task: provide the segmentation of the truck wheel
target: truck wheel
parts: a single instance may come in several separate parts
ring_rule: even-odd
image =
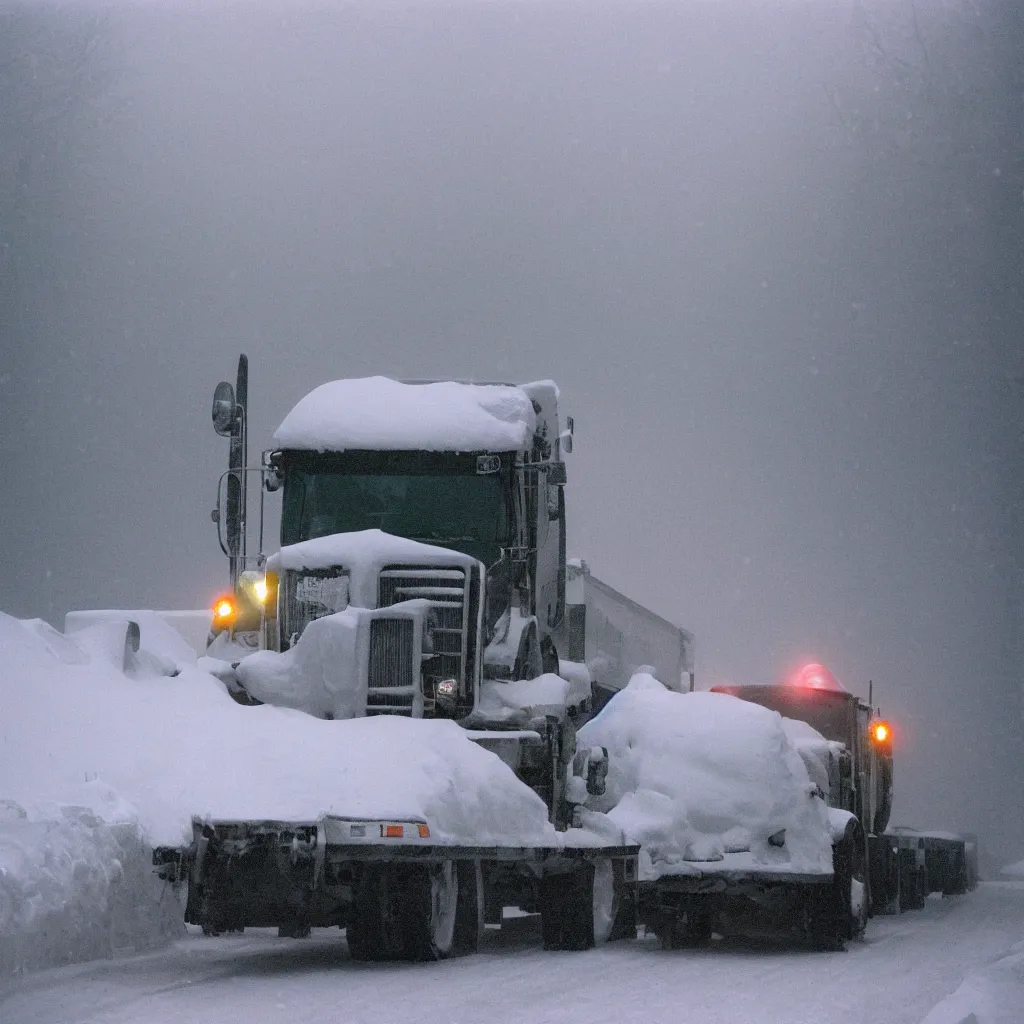
[[[404,955],[407,959],[419,961],[439,960],[475,952],[478,947],[481,924],[480,888],[475,864],[446,861],[438,865],[414,866],[407,875],[404,896],[400,908],[402,914]]]
[[[614,869],[610,859],[601,859],[595,863],[592,896],[593,920],[593,937],[595,946],[608,941],[612,934],[616,922],[619,901]]]
[[[477,953],[484,930],[484,893],[482,869],[479,862],[461,861],[455,865],[458,873],[459,895],[456,920],[455,943],[454,956],[462,956]]]
[[[812,943],[821,950],[842,950],[846,939],[856,938],[863,934],[866,925],[868,909],[867,864],[864,836],[859,823],[854,819],[848,823],[843,838],[833,845],[833,882],[812,897],[808,930]]]
[[[714,913],[712,907],[700,905],[705,901],[691,900],[685,910],[680,908],[674,917],[667,919],[658,932],[661,948],[667,950],[691,948],[708,944],[712,939],[714,920]]]
[[[572,872],[547,876],[542,880],[541,891],[543,944],[545,949],[582,951],[610,940],[616,925],[619,910],[620,894],[612,862],[606,858],[593,862],[587,862]]]
[[[345,931],[351,958],[358,961],[383,961],[401,958],[403,946],[395,910],[394,875],[387,864],[366,864],[357,885],[354,905]]]
[[[627,868],[625,860],[612,860],[614,882],[617,889],[615,903],[615,917],[608,941],[627,939],[632,940],[636,939],[639,920],[638,889],[634,874],[630,872],[633,881],[627,881]]]
[[[865,931],[868,914],[868,878],[864,835],[858,822],[851,820],[848,824],[843,838],[835,847],[833,856],[835,877],[834,890],[840,915],[841,933],[844,938],[852,939],[860,937]]]
[[[951,856],[947,876],[944,880],[942,892],[943,896],[965,894],[968,890],[968,882],[966,856],[962,847]]]
[[[916,858],[912,858],[906,865],[901,864],[900,879],[900,909],[905,911],[921,909],[925,902],[925,887],[922,872],[916,865]]]

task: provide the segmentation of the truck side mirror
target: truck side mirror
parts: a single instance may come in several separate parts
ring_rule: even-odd
[[[223,436],[231,436],[236,420],[236,407],[234,390],[229,382],[223,381],[216,386],[213,400],[212,413],[213,426],[217,434]]]

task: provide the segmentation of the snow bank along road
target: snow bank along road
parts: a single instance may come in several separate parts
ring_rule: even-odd
[[[612,944],[586,953],[543,953],[536,918],[509,919],[501,931],[489,931],[479,955],[435,964],[361,964],[350,961],[343,937],[335,930],[317,930],[308,940],[281,940],[267,930],[211,939],[193,933],[167,951],[40,972],[0,989],[0,1020],[5,1024],[164,1024],[179,1022],[270,1024],[394,1024],[411,1021],[434,1024],[725,1024],[919,1024],[925,1017],[940,1024],[1007,1024],[1024,1021],[1024,965],[1017,963],[1000,984],[989,984],[986,971],[1024,938],[1024,882],[984,883],[966,897],[930,898],[922,911],[872,921],[866,941],[853,943],[846,953],[818,953],[740,942],[716,943],[706,950],[662,952],[654,939]]]

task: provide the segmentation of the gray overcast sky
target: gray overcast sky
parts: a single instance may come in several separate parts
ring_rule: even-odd
[[[227,450],[208,425],[211,391],[244,349],[251,359],[252,446],[258,449],[293,402],[319,382],[341,376],[556,378],[578,426],[570,467],[571,545],[603,579],[696,633],[700,684],[770,680],[807,655],[826,661],[858,693],[870,679],[902,737],[896,815],[914,824],[977,827],[1002,851],[1024,842],[1021,692],[1022,262],[1021,13],[1012,2],[807,2],[284,4],[90,6],[0,3],[0,141],[3,491],[0,572],[4,611],[57,622],[73,606],[203,606],[227,577],[207,515]]]

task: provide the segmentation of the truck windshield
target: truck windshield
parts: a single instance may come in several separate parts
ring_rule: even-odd
[[[397,536],[454,549],[475,557],[489,567],[499,560],[501,547],[511,543],[510,516],[505,473],[477,474],[475,456],[413,453],[402,459],[399,453],[375,453],[361,457],[356,452],[341,456],[308,457],[286,464],[281,529],[282,546],[330,534],[377,528]]]

